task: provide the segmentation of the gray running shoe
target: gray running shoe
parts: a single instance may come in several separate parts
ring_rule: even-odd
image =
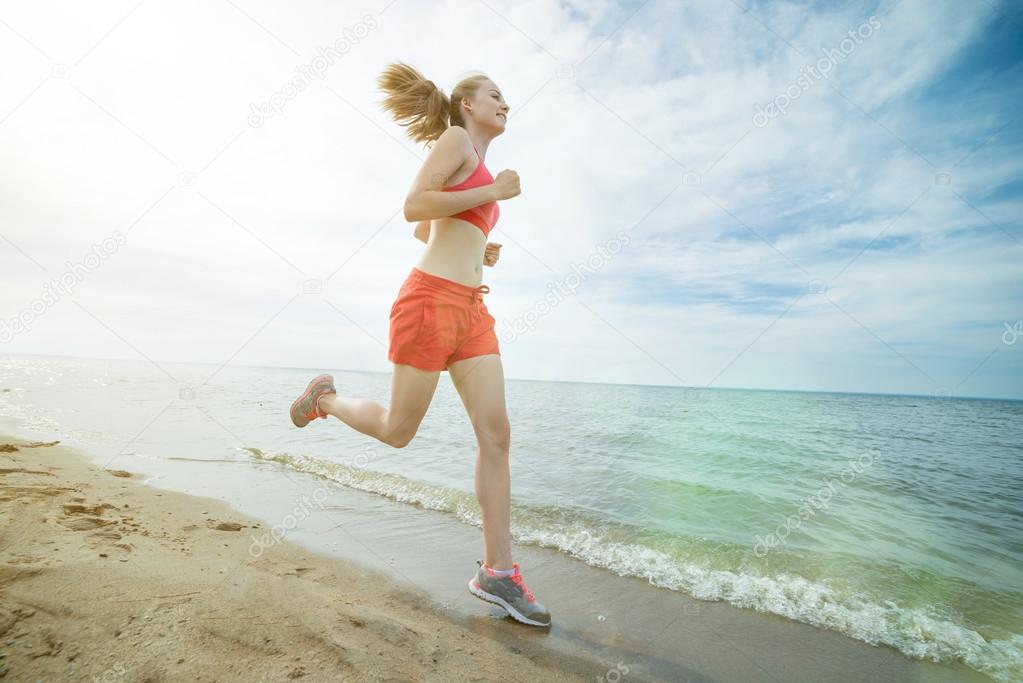
[[[336,393],[332,375],[326,374],[316,377],[312,380],[303,394],[294,401],[290,409],[291,421],[298,427],[304,427],[311,421],[318,418],[324,418],[328,416],[317,408],[318,398],[323,395]]]
[[[479,567],[477,573],[468,584],[469,591],[482,600],[500,605],[516,620],[529,625],[546,627],[551,625],[551,616],[544,606],[536,600],[532,592],[525,586],[517,563],[513,564],[514,574],[503,577],[492,575],[480,560],[476,560]]]

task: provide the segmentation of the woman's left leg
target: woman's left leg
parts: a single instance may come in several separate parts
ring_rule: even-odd
[[[510,471],[509,466],[510,426],[506,410],[503,367],[500,355],[488,354],[465,359],[451,364],[448,369],[452,381],[458,391],[474,429],[478,444],[475,478],[475,488],[482,515],[485,550],[485,564],[492,569],[512,569],[510,529]]]
[[[516,620],[534,626],[547,627],[552,622],[550,613],[525,585],[517,564],[512,562],[510,528],[510,483],[509,460],[510,428],[505,405],[503,365],[499,354],[484,354],[453,362],[448,369],[472,422],[478,443],[476,470],[476,494],[480,504],[484,528],[485,560],[469,583],[469,591],[484,601],[500,605]]]

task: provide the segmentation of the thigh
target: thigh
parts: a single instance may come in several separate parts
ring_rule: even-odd
[[[481,301],[478,312],[469,312],[468,318],[469,323],[460,337],[453,353],[448,357],[447,362],[451,364],[478,356],[489,355],[500,355],[499,345],[495,329],[496,320],[489,312]]]
[[[447,370],[461,398],[478,438],[488,438],[502,441],[507,440],[510,429],[505,400],[505,385],[501,355],[492,354],[476,356],[452,363]]]
[[[391,401],[387,417],[387,431],[398,441],[410,440],[416,433],[430,405],[438,383],[440,371],[425,371],[410,365],[396,364],[392,376]]]
[[[396,365],[408,365],[426,371],[442,371],[453,349],[457,331],[452,324],[449,306],[428,287],[411,285],[403,288],[392,306],[390,317],[388,359]]]

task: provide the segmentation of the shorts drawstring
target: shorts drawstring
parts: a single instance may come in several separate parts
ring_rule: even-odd
[[[472,300],[475,302],[482,302],[483,298],[482,295],[490,292],[489,285],[483,284],[478,287],[474,288],[473,291]]]

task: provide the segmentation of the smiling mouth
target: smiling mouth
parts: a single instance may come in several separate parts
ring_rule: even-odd
[[[498,117],[502,117],[503,118],[507,121],[507,116],[503,114],[497,114]]]

